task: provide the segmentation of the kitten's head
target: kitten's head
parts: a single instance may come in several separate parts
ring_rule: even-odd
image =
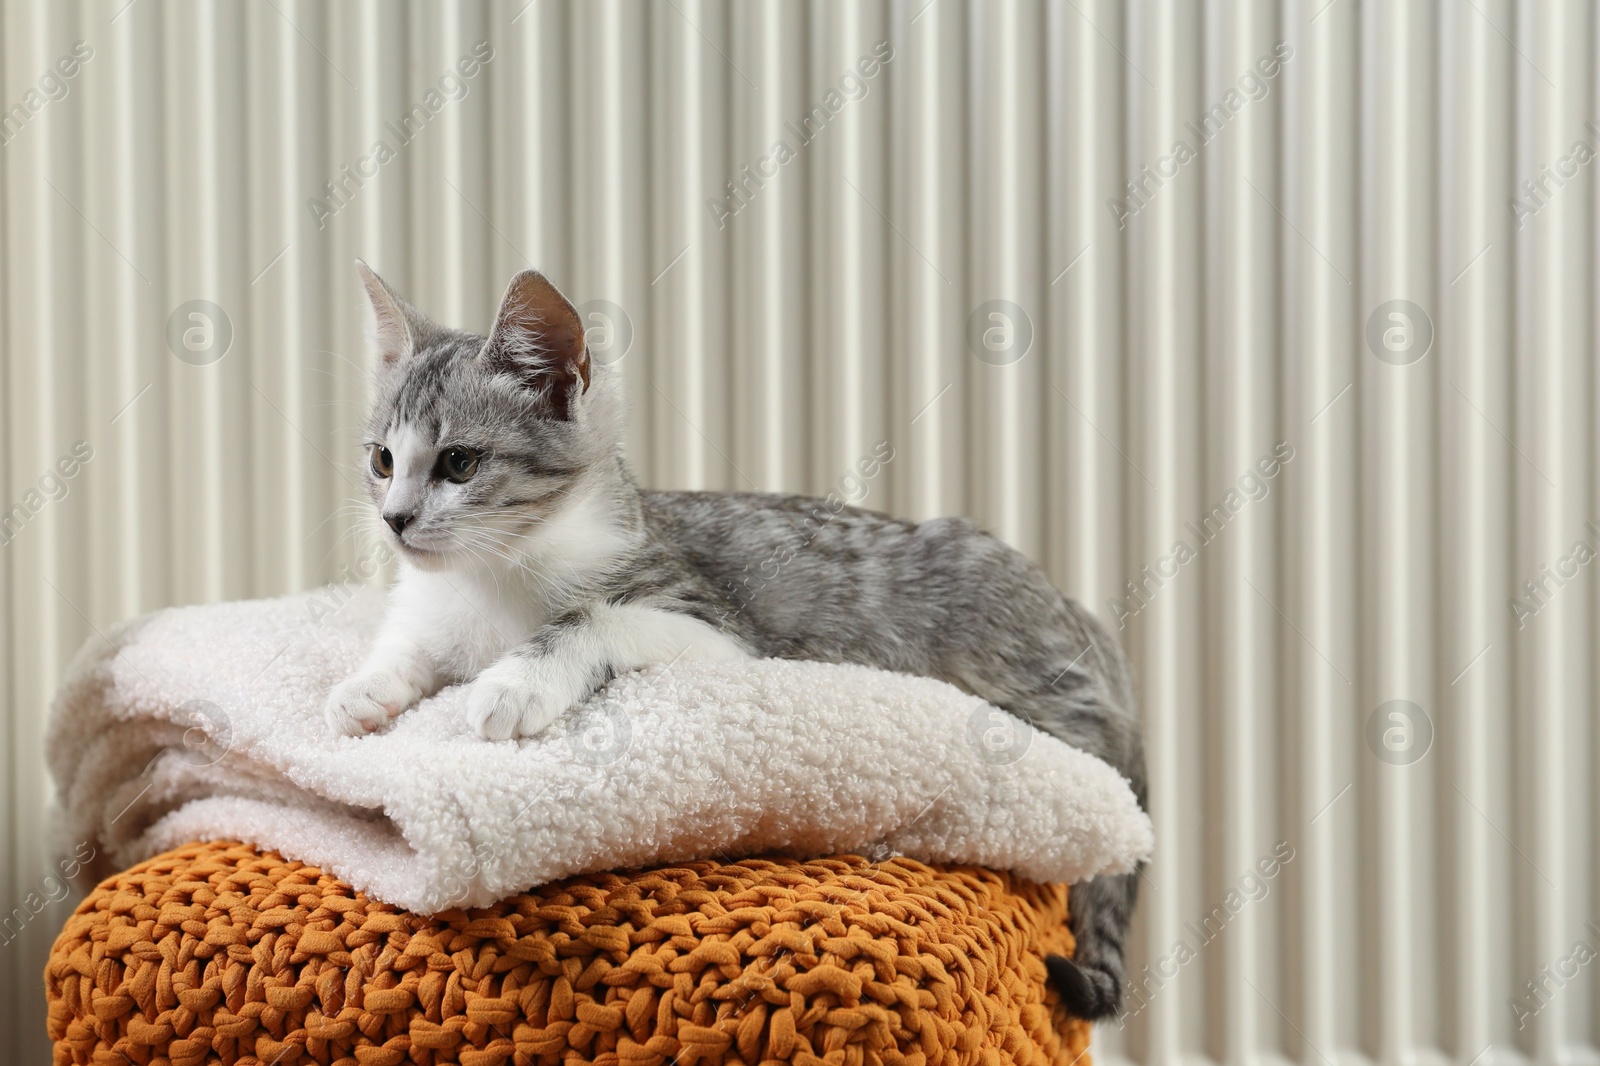
[[[357,266],[371,303],[370,337],[378,351],[374,407],[368,424],[364,468],[367,488],[395,544],[411,563],[429,570],[470,562],[510,561],[570,502],[584,474],[616,463],[623,413],[614,370],[591,363],[578,312],[544,276],[529,269],[511,279],[488,337],[439,326],[414,309],[360,261]]]

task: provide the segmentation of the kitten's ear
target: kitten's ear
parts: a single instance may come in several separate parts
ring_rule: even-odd
[[[580,317],[568,300],[537,270],[524,270],[509,283],[481,357],[492,371],[510,373],[547,397],[555,418],[571,419],[578,399],[589,388],[591,367]]]
[[[438,327],[410,305],[361,260],[357,258],[356,267],[369,299],[373,316],[368,337],[380,352],[382,367],[393,366],[413,353],[416,348],[438,331]]]

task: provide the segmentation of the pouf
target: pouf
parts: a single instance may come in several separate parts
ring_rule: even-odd
[[[1065,886],[1036,884],[980,868],[927,865],[903,858],[754,859],[575,877],[483,908],[419,916],[374,901],[319,869],[235,842],[189,844],[103,881],[78,907],[54,945],[45,976],[55,1063],[341,1065],[599,1063],[609,1066],[714,1066],[725,1063],[944,1066],[1085,1063],[1090,1026],[1066,1016],[1046,982],[1044,955],[1070,952]]]

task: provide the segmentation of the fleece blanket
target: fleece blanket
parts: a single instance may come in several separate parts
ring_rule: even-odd
[[[1151,850],[1152,830],[1127,784],[1111,767],[944,683],[855,666],[773,660],[728,664],[676,663],[621,676],[536,738],[491,743],[477,737],[466,722],[466,685],[447,688],[368,737],[333,736],[321,711],[328,689],[355,669],[382,616],[379,596],[335,589],[268,600],[169,609],[138,618],[90,641],[77,658],[53,708],[46,746],[59,804],[58,839],[65,850],[89,844],[98,858],[89,873],[101,876],[193,839],[239,839],[332,871],[373,897],[419,913],[490,904],[511,893],[574,874],[703,858],[776,853],[805,857],[847,852],[1006,868],[1033,880],[1065,882],[1131,870]]]

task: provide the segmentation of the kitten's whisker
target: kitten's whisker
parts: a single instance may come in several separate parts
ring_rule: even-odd
[[[468,527],[461,527],[451,531],[452,538],[463,547],[472,547],[491,552],[495,556],[514,565],[519,561],[495,542],[485,531]]]
[[[340,360],[355,370],[364,378],[368,374],[369,369],[358,364],[346,357],[336,352],[330,350],[320,349],[310,349],[310,353],[328,355]]]
[[[494,568],[479,554],[478,550],[469,545],[461,544],[460,549],[488,573],[495,584],[497,603],[501,596],[501,591],[498,578]]]
[[[319,531],[323,526],[336,519],[342,517],[362,518],[372,510],[371,502],[349,499],[334,509],[323,521],[318,523],[307,535],[307,539]]]

